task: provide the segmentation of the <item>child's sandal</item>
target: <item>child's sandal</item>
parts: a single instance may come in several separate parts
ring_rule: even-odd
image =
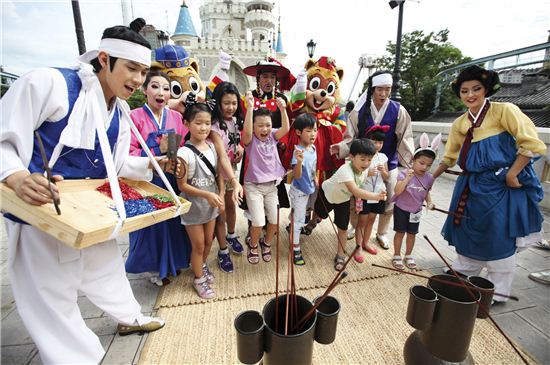
[[[341,271],[344,266],[345,262],[345,256],[341,256],[337,254],[334,259],[334,269],[337,271]]]
[[[403,266],[403,261],[401,257],[402,256],[394,255],[392,259],[392,265],[395,269],[400,270],[404,270],[405,268],[404,264]]]
[[[247,252],[247,259],[250,264],[258,264],[259,262],[259,254],[257,253],[253,253],[252,250],[256,250],[257,252],[258,248],[259,248],[257,244],[255,247],[253,247],[247,242],[246,244],[248,249]]]
[[[317,223],[313,221],[315,220],[310,220],[306,226],[302,227],[302,233],[309,236],[316,227],[317,225]]]
[[[262,257],[262,259],[266,262],[270,262],[272,257],[271,252],[271,245],[266,244],[264,240],[265,239],[260,239],[260,244],[262,252],[261,251]]]
[[[411,255],[406,255],[405,258],[405,264],[407,268],[412,269],[416,269],[417,267],[417,265],[414,259]]]

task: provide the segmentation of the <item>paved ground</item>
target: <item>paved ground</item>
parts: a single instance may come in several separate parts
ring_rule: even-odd
[[[543,285],[528,279],[529,272],[550,269],[550,251],[531,248],[518,255],[518,265],[512,293],[520,298],[519,302],[510,302],[492,308],[491,313],[503,330],[542,364],[550,364],[550,285]],[[16,309],[8,277],[6,260],[7,252],[3,223],[1,227],[0,247],[1,289],[1,364],[41,364],[39,356],[33,342],[22,324]],[[116,334],[116,324],[82,295],[78,299],[81,311],[88,325],[100,338],[107,352],[102,364],[136,364],[147,336],[134,335],[121,337]],[[431,212],[424,216],[421,225],[421,233],[427,235],[451,261],[455,258],[454,250],[443,241],[439,232],[445,217],[442,213]],[[137,299],[141,303],[143,312],[151,313],[159,291],[157,287],[149,282],[144,275],[131,277],[130,281]],[[424,240],[419,235],[414,252],[420,265],[437,273],[442,270],[443,264]],[[439,179],[432,193],[433,199],[437,206],[444,209],[448,207],[453,185],[451,180]],[[121,251],[127,256],[128,248],[127,238],[122,238],[120,242]],[[546,219],[544,225],[545,231],[550,232],[550,220]],[[550,211],[544,211],[545,217],[550,219]]]

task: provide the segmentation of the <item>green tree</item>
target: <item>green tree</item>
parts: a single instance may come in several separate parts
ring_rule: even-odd
[[[432,114],[436,96],[436,81],[435,76],[441,71],[456,65],[469,61],[471,57],[465,57],[459,49],[455,47],[448,41],[449,35],[449,30],[445,29],[436,33],[432,32],[426,34],[419,30],[404,34],[402,38],[401,57],[401,84],[400,93],[402,98],[401,102],[411,115],[413,120],[422,120]],[[462,104],[449,87],[444,86],[440,100],[440,110],[451,111],[462,110]],[[378,69],[387,69],[393,71],[395,59],[396,45],[390,41],[385,49],[389,54],[378,58],[375,62]],[[367,87],[365,83],[363,90]]]
[[[127,100],[128,103],[131,109],[135,109],[143,106],[146,102],[146,98],[141,89],[137,89]]]

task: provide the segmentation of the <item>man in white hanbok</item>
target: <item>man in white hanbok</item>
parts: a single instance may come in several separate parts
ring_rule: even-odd
[[[130,133],[128,107],[124,100],[141,86],[150,64],[150,46],[137,32],[144,21],[138,18],[129,28],[120,26],[106,29],[98,51],[91,51],[81,56],[79,66],[73,69],[41,69],[28,73],[15,82],[0,102],[2,113],[2,129],[0,133],[1,162],[0,177],[23,200],[34,205],[50,203],[59,197],[57,189],[53,185],[54,197],[50,192],[48,180],[44,177],[42,163],[34,137],[35,130],[42,136],[55,179],[105,178],[110,168],[119,176],[140,180],[151,180],[152,174],[149,159],[142,157],[129,156]],[[162,319],[144,316],[133,294],[125,273],[122,255],[114,239],[79,250],[68,247],[60,241],[13,216],[5,215],[8,237],[8,264],[11,283],[18,311],[36,346],[44,363],[57,363],[85,364],[99,363],[105,354],[98,337],[87,327],[77,304],[79,291],[119,323],[118,330],[121,335],[137,332],[151,332],[165,325]]]

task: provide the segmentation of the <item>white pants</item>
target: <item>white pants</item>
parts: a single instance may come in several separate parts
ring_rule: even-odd
[[[457,254],[457,260],[453,263],[452,268],[457,271],[467,276],[475,275],[474,276],[479,275],[482,269],[486,268],[488,272],[487,279],[495,285],[495,292],[507,295],[510,295],[516,264],[516,254],[503,259],[491,261],[482,261],[473,259]],[[498,297],[495,296],[494,300],[502,302],[509,300],[507,298],[498,296]]]
[[[299,246],[300,240],[300,235],[301,229],[305,224],[305,215],[310,201],[313,194],[312,195],[308,195],[291,185],[289,191],[289,195],[291,204],[293,211],[294,216],[293,233],[293,243],[295,246]]]
[[[273,182],[261,183],[245,183],[246,199],[253,227],[263,227],[265,224],[265,218],[267,215],[268,222],[271,224],[277,224],[277,207],[278,203],[277,186],[274,180]]]
[[[98,337],[87,327],[77,304],[78,289],[85,294],[89,300],[117,321],[126,324],[143,324],[144,320],[140,307],[133,294],[125,272],[121,253],[115,239],[80,250],[70,248],[54,238],[28,225],[21,225],[5,219],[8,236],[8,261],[9,273],[17,309],[23,321],[38,349],[44,364],[98,364],[105,354]]]

